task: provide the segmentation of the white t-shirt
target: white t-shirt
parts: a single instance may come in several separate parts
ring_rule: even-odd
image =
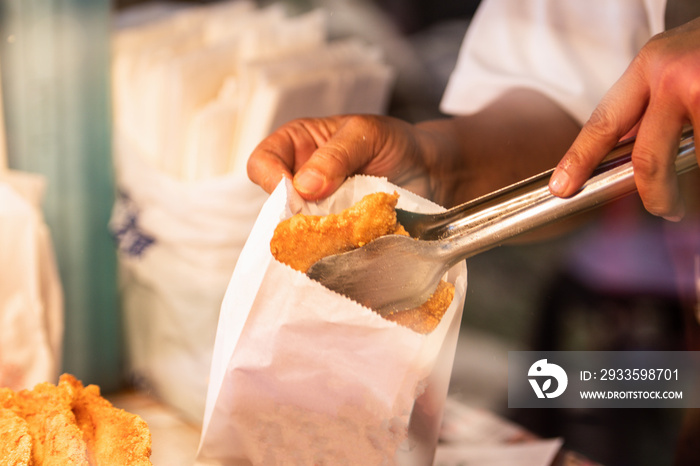
[[[664,29],[665,0],[484,0],[477,11],[468,30],[454,70],[450,78],[441,103],[441,110],[447,114],[468,114],[476,112],[497,98],[510,88],[525,88],[534,89],[548,96],[564,108],[580,123],[585,122],[601,98],[620,76],[640,49],[651,37]]]

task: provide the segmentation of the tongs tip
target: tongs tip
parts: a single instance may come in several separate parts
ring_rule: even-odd
[[[348,252],[326,257],[313,264],[307,272],[307,276],[319,282],[331,290],[350,298],[384,316],[394,312],[418,307],[430,297],[437,285],[432,273],[421,273],[420,267],[415,267],[425,262],[416,261],[416,254],[420,252],[420,241],[401,235],[387,235],[377,239],[360,248]],[[438,282],[443,273],[438,273]]]

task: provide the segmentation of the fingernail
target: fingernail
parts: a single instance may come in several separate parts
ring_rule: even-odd
[[[563,195],[566,191],[570,180],[568,175],[565,171],[561,170],[556,170],[552,176],[549,183],[549,188],[552,193],[556,195]]]
[[[294,185],[297,190],[298,191],[304,194],[313,195],[321,191],[325,183],[325,177],[315,169],[307,169],[299,172],[294,178]]]
[[[664,216],[663,218],[668,221],[670,221],[676,223],[681,221],[682,220],[682,216],[678,215],[673,215],[675,216]]]

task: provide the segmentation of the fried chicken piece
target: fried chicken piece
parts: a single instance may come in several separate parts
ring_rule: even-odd
[[[73,375],[63,374],[58,385],[40,383],[31,390],[14,391],[7,388],[0,388],[0,460],[2,465],[62,466],[85,465],[99,466],[106,465],[150,465],[151,437],[146,423],[139,417],[117,408],[100,396],[99,386],[91,385],[84,387]]]
[[[32,442],[27,423],[10,409],[1,408],[0,411],[0,464],[7,466],[28,466],[31,460]]]
[[[276,259],[304,273],[316,262],[324,257],[345,252],[360,247],[378,237],[389,234],[407,234],[397,223],[395,207],[399,197],[397,193],[391,194],[379,192],[367,195],[357,203],[339,213],[320,216],[297,214],[281,222],[276,228],[270,244],[271,252]]]
[[[48,383],[40,383],[35,386],[33,390],[23,390],[13,394],[11,410],[27,423],[28,431],[33,440],[32,447],[32,465],[56,466],[89,465],[87,454],[87,446],[82,434],[76,423],[75,417],[71,409],[72,391],[62,387],[58,387]]]
[[[397,221],[395,209],[399,196],[396,192],[392,194],[379,192],[364,196],[359,202],[337,214],[332,214],[325,216],[315,216],[299,214],[281,222],[276,228],[270,244],[271,252],[276,259],[304,273],[316,262],[324,257],[345,252],[360,247],[381,236],[392,234],[409,235]],[[454,285],[442,280],[429,300],[419,307],[394,313],[386,318],[422,334],[430,333],[439,323],[454,297]]]
[[[140,417],[115,407],[107,400],[101,396],[99,387],[95,385],[90,385],[83,387],[82,383],[70,374],[65,374],[60,377],[59,386],[68,387],[74,393],[71,404],[78,426],[82,433],[87,444],[87,448],[90,464],[95,465],[125,465],[134,466],[151,465],[149,458],[151,454],[151,435],[147,425]]]
[[[15,393],[12,389],[5,387],[0,387],[0,409],[11,409],[14,404]]]
[[[427,334],[431,332],[437,327],[453,299],[455,290],[454,285],[446,281],[442,280],[429,300],[419,307],[412,309],[394,312],[384,318],[395,322],[400,325],[407,327],[418,333]]]

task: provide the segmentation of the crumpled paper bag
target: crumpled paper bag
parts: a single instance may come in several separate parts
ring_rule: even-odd
[[[57,380],[61,363],[64,328],[64,313],[63,292],[50,233],[40,208],[46,182],[43,177],[36,174],[7,170],[0,166],[0,387],[8,387],[14,390],[29,389],[38,383]]]
[[[240,256],[223,301],[218,326],[197,465],[358,465],[431,465],[450,376],[466,290],[466,265],[456,265],[446,278],[456,286],[454,300],[439,325],[430,335],[421,335],[380,317],[374,312],[334,292],[276,260],[271,256],[269,243],[278,222],[298,212],[319,215],[338,212],[360,200],[365,195],[376,191],[399,192],[399,207],[424,212],[443,210],[439,207],[380,178],[357,176],[347,181],[333,196],[317,204],[302,201],[288,180],[282,181],[264,206]]]

